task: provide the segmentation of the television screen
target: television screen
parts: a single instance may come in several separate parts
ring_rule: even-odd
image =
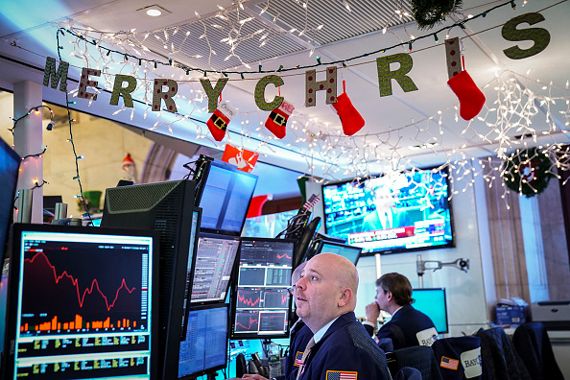
[[[228,308],[226,304],[196,308],[192,308],[189,313],[187,331],[184,340],[180,342],[178,373],[178,379],[194,378],[202,374],[225,368],[227,363],[228,341],[228,327],[229,323]]]
[[[429,316],[434,323],[439,334],[440,333],[448,333],[448,324],[446,304],[446,295],[445,288],[420,288],[418,289],[413,289],[412,297],[414,300],[412,306],[418,310]]]
[[[202,217],[201,228],[212,232],[233,234],[239,236],[243,227],[250,202],[254,192],[257,181],[257,176],[240,171],[234,166],[222,162],[212,161],[210,167],[202,193],[199,205],[203,209]]]
[[[10,269],[9,319],[7,325],[6,344],[13,348],[7,361],[7,378],[53,379],[88,378],[121,378],[154,379],[156,372],[154,363],[156,331],[155,322],[157,299],[157,242],[152,233],[79,227],[22,224],[14,226],[14,246]]]
[[[18,155],[5,141],[0,138],[0,178],[2,183],[0,186],[0,266],[4,261],[6,249],[6,244],[9,228],[12,223],[12,219],[15,195],[18,177],[19,167],[21,159]]]
[[[239,237],[205,233],[200,233],[198,241],[198,246],[193,274],[193,283],[191,295],[191,303],[223,302],[226,298],[232,271],[234,265],[240,242]]]
[[[389,253],[410,250],[453,246],[453,236],[450,204],[448,200],[449,190],[446,171],[417,170],[393,175],[366,179],[359,182],[352,181],[323,185],[323,194],[325,226],[327,234],[344,239],[348,244],[363,248],[363,253]]]
[[[332,253],[340,255],[346,258],[350,261],[355,265],[357,264],[362,248],[346,245],[330,242],[322,242],[318,253]]]
[[[291,305],[291,300],[288,290],[291,280],[293,254],[295,245],[292,241],[280,239],[242,238],[240,249],[239,274],[232,302],[232,337],[236,339],[249,338],[269,338],[286,337],[288,333],[288,318]]]

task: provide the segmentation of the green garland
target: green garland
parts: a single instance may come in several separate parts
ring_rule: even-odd
[[[455,13],[462,4],[462,0],[412,0],[412,11],[415,19],[420,29],[431,29],[437,24],[443,22],[449,13]]]
[[[503,169],[501,172],[505,183],[508,188],[527,197],[531,197],[536,195],[542,193],[547,186],[549,181],[553,176],[550,171],[551,163],[549,156],[537,148],[531,148],[523,151],[518,150],[510,155],[503,163]]]

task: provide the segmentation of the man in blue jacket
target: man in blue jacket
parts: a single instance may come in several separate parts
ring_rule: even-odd
[[[361,324],[356,319],[354,313],[358,283],[358,276],[355,266],[346,258],[334,254],[322,253],[309,260],[296,284],[295,295],[298,315],[314,334],[304,351],[296,378],[298,380],[391,380],[384,352],[375,344]]]
[[[412,287],[408,279],[404,275],[394,272],[382,275],[376,282],[376,301],[366,306],[366,320],[364,325],[369,334],[373,336],[373,331],[376,326],[380,310],[385,311],[391,315],[390,321],[382,325],[376,336],[376,341],[382,346],[389,338],[392,342],[393,350],[413,346],[431,346],[437,337],[437,331],[433,322],[429,317],[412,306]]]

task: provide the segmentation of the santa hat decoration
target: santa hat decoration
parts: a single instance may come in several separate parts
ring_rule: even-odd
[[[123,159],[122,162],[122,170],[125,172],[128,179],[134,181],[136,180],[136,165],[130,153],[127,153]]]

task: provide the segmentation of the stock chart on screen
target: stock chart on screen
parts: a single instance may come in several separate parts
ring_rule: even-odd
[[[240,249],[240,258],[239,275],[233,305],[233,323],[232,336],[237,337],[273,337],[286,335],[288,329],[288,317],[291,301],[287,288],[290,286],[294,243],[286,240],[274,239],[243,238]]]
[[[14,378],[48,379],[128,377],[150,379],[152,293],[153,287],[152,237],[32,231],[22,231],[20,235],[17,299],[17,315],[15,323],[13,370]]]

